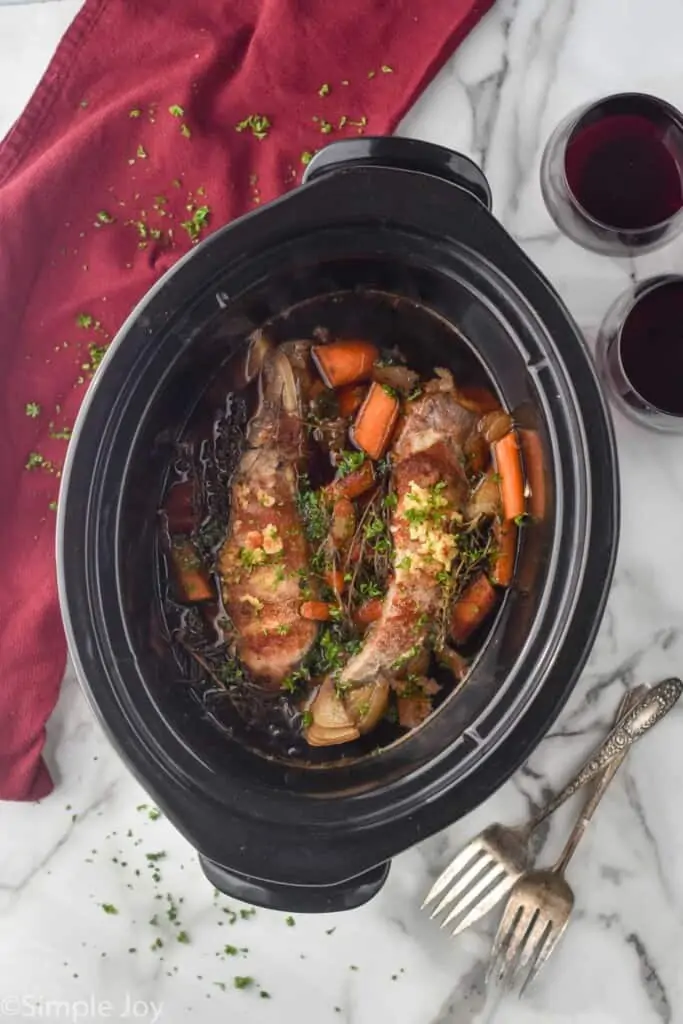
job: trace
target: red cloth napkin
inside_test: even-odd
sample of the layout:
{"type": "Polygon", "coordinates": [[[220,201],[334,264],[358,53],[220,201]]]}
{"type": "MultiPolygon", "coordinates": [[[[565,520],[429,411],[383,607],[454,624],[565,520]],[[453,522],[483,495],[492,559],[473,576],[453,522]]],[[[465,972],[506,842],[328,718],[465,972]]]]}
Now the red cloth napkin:
{"type": "Polygon", "coordinates": [[[41,757],[47,720],[56,701],[67,655],[57,600],[54,564],[54,511],[69,430],[100,355],[134,304],[198,237],[295,185],[311,152],[332,140],[358,133],[389,133],[422,89],[494,0],[290,0],[86,0],[22,117],[0,147],[0,568],[0,799],[38,799],[53,787],[41,757]]]}

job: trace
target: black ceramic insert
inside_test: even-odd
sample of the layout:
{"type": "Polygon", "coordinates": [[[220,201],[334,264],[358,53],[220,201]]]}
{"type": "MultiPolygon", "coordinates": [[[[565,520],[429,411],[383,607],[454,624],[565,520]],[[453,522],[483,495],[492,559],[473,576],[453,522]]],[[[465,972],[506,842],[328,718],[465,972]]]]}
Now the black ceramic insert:
{"type": "Polygon", "coordinates": [[[90,388],[75,428],[63,480],[58,529],[60,596],[70,647],[83,687],[119,753],[166,814],[197,849],[211,882],[232,895],[279,909],[323,911],[353,907],[371,897],[383,884],[388,859],[479,805],[526,758],[566,701],[590,650],[610,584],[618,531],[616,458],[609,417],[578,329],[552,288],[491,215],[487,181],[470,161],[437,147],[405,140],[363,140],[333,145],[313,160],[307,182],[288,196],[216,232],[165,276],[124,324],[90,388]],[[222,733],[202,711],[158,633],[161,609],[156,541],[156,511],[164,489],[170,450],[211,376],[238,350],[251,330],[288,309],[336,295],[359,311],[386,293],[402,298],[419,322],[439,324],[406,353],[410,362],[452,366],[482,366],[521,425],[538,430],[545,455],[546,518],[525,531],[515,586],[504,602],[467,686],[416,731],[376,756],[311,768],[269,759],[239,736],[222,733]]]}

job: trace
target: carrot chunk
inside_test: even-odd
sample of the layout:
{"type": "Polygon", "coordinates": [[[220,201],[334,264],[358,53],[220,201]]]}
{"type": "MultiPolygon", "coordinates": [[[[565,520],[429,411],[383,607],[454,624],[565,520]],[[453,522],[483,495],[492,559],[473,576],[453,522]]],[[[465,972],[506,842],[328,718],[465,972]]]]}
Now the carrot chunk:
{"type": "Polygon", "coordinates": [[[352,440],[357,447],[364,451],[373,459],[380,459],[384,454],[389,444],[399,414],[400,404],[392,390],[373,381],[365,400],[357,415],[352,431],[352,440]]]}
{"type": "Polygon", "coordinates": [[[207,569],[202,562],[196,547],[190,539],[182,537],[173,537],[170,551],[179,598],[184,603],[196,603],[211,600],[215,597],[207,569]]]}
{"type": "Polygon", "coordinates": [[[467,586],[453,607],[451,619],[451,637],[455,643],[464,643],[470,636],[483,622],[493,609],[497,599],[496,591],[485,574],[481,573],[467,586]]]}
{"type": "Polygon", "coordinates": [[[331,611],[331,606],[326,602],[313,600],[302,603],[300,610],[300,614],[302,618],[312,621],[328,621],[332,618],[331,611]]]}
{"type": "Polygon", "coordinates": [[[365,602],[356,609],[353,616],[355,624],[361,627],[366,627],[381,618],[383,605],[383,600],[380,598],[372,598],[365,602]]]}
{"type": "Polygon", "coordinates": [[[516,433],[511,431],[492,446],[495,466],[499,479],[504,518],[509,521],[525,514],[526,508],[524,493],[524,482],[519,448],[516,433]]]}
{"type": "Polygon", "coordinates": [[[497,519],[493,528],[495,544],[495,552],[491,560],[489,576],[492,583],[497,586],[508,587],[512,580],[517,544],[517,528],[513,521],[502,522],[497,519]]]}
{"type": "Polygon", "coordinates": [[[344,579],[344,574],[341,570],[335,569],[330,569],[325,572],[324,577],[328,585],[337,593],[341,593],[344,589],[345,580],[344,579]]]}
{"type": "Polygon", "coordinates": [[[357,469],[351,472],[328,485],[327,492],[331,498],[344,498],[352,500],[365,493],[372,488],[375,482],[375,473],[371,462],[367,461],[357,469]]]}
{"type": "Polygon", "coordinates": [[[370,379],[374,362],[379,356],[379,351],[375,345],[366,341],[341,341],[312,347],[311,351],[313,360],[325,384],[331,388],[336,388],[370,379]]]}

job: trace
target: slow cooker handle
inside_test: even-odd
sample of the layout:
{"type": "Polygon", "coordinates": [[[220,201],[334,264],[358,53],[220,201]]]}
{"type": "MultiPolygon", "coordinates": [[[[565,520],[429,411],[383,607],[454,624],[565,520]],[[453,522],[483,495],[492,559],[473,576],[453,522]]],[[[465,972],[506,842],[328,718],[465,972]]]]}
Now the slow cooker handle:
{"type": "Polygon", "coordinates": [[[272,910],[303,913],[327,913],[353,909],[369,901],[382,887],[388,875],[390,862],[383,863],[353,878],[328,886],[299,886],[261,880],[230,870],[200,854],[200,865],[209,882],[217,889],[231,897],[272,910]]]}
{"type": "Polygon", "coordinates": [[[381,137],[377,136],[341,140],[327,146],[315,155],[307,167],[303,177],[304,184],[336,171],[354,166],[392,167],[414,171],[440,178],[454,184],[468,192],[490,211],[492,204],[491,190],[485,175],[474,162],[464,155],[435,144],[413,139],[393,136],[381,137]]]}

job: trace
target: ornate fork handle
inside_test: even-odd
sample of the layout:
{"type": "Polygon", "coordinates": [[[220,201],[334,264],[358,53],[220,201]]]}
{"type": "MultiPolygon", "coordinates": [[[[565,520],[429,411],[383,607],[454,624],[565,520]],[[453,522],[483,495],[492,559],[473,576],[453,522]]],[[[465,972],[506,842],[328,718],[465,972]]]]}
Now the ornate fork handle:
{"type": "Polygon", "coordinates": [[[535,828],[578,790],[601,773],[603,769],[641,737],[672,709],[683,692],[683,681],[673,676],[650,687],[641,686],[643,694],[632,709],[622,717],[595,752],[585,763],[571,782],[539,812],[529,825],[529,832],[535,828]]]}

